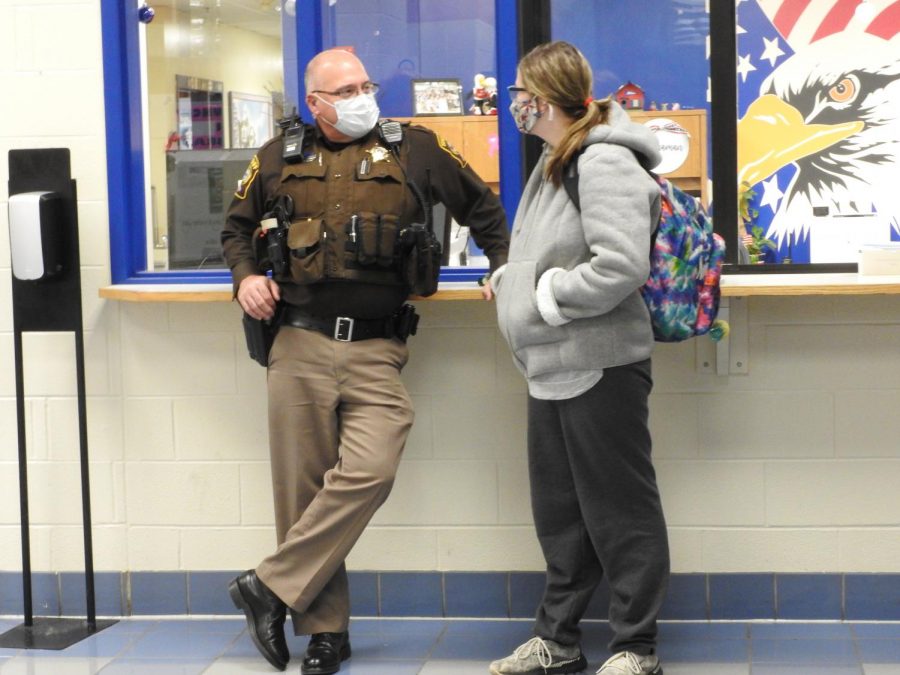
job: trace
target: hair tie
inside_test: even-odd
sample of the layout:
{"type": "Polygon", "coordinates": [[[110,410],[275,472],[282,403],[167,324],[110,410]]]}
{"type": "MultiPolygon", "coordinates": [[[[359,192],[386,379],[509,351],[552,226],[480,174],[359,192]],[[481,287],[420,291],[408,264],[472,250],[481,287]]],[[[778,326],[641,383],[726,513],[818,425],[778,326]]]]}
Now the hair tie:
{"type": "Polygon", "coordinates": [[[584,107],[587,108],[594,100],[593,96],[588,96],[584,101],[584,107]]]}

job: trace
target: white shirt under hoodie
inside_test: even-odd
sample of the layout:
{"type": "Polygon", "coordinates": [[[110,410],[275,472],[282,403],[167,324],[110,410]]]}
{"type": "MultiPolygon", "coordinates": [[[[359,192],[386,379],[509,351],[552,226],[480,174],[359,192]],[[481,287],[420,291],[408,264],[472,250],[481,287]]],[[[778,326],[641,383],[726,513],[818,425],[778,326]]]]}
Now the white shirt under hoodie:
{"type": "Polygon", "coordinates": [[[508,263],[496,271],[491,280],[496,292],[499,327],[511,349],[514,362],[527,379],[530,395],[540,399],[567,399],[583,394],[601,379],[604,368],[639,362],[651,356],[653,336],[648,312],[638,290],[649,275],[650,238],[660,213],[659,187],[646,171],[659,163],[660,157],[656,136],[644,126],[631,121],[620,106],[612,102],[608,124],[594,126],[584,142],[585,150],[578,159],[580,214],[562,187],[542,178],[548,147],[524,188],[514,221],[508,263]]]}

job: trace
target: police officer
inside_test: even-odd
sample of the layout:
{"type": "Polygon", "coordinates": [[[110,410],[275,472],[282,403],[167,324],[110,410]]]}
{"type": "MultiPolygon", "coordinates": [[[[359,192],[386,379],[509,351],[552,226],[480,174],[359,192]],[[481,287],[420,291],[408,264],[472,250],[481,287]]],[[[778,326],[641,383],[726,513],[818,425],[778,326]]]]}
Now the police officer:
{"type": "MultiPolygon", "coordinates": [[[[350,655],[348,586],[344,560],[370,519],[389,494],[413,417],[411,401],[399,376],[408,356],[405,340],[411,329],[410,282],[402,240],[409,226],[422,221],[429,193],[445,205],[456,220],[467,225],[495,269],[506,262],[509,230],[499,200],[449,145],[425,128],[404,125],[386,138],[373,93],[377,90],[359,59],[345,50],[329,50],[316,55],[305,72],[306,102],[316,123],[306,129],[299,147],[297,126],[262,146],[240,181],[221,236],[225,255],[232,272],[236,297],[245,312],[256,319],[271,319],[279,308],[279,330],[268,359],[269,432],[278,548],[256,567],[230,582],[229,592],[237,607],[244,611],[254,643],[270,664],[283,671],[290,657],[282,628],[289,609],[296,635],[312,635],[300,671],[306,675],[335,673],[350,655]],[[272,278],[260,274],[256,251],[262,241],[283,243],[272,278]]],[[[491,299],[489,282],[482,293],[491,299]]]]}

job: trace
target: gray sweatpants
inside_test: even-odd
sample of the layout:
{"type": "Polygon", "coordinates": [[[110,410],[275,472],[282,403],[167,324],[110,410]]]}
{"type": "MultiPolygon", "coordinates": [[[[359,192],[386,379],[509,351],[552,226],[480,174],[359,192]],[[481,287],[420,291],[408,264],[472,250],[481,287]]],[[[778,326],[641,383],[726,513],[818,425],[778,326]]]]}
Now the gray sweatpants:
{"type": "Polygon", "coordinates": [[[580,637],[579,622],[604,573],[610,588],[609,620],[614,637],[608,648],[613,653],[626,650],[645,655],[655,651],[658,614],[665,595],[669,573],[667,532],[651,458],[651,440],[648,427],[648,399],[652,386],[650,359],[642,362],[606,369],[599,383],[578,397],[562,400],[540,400],[529,396],[528,421],[528,448],[532,506],[537,533],[547,565],[547,579],[543,600],[537,611],[535,635],[564,644],[578,644],[580,637]]]}

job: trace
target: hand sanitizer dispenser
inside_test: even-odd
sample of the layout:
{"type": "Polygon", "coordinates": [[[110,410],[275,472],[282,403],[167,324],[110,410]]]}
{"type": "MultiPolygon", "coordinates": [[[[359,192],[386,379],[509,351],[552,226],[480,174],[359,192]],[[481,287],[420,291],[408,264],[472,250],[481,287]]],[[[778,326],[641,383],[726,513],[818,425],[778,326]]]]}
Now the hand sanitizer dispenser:
{"type": "Polygon", "coordinates": [[[12,271],[15,278],[26,281],[38,281],[51,278],[63,271],[62,261],[64,204],[61,194],[54,192],[26,192],[10,196],[8,204],[10,243],[12,271]]]}

